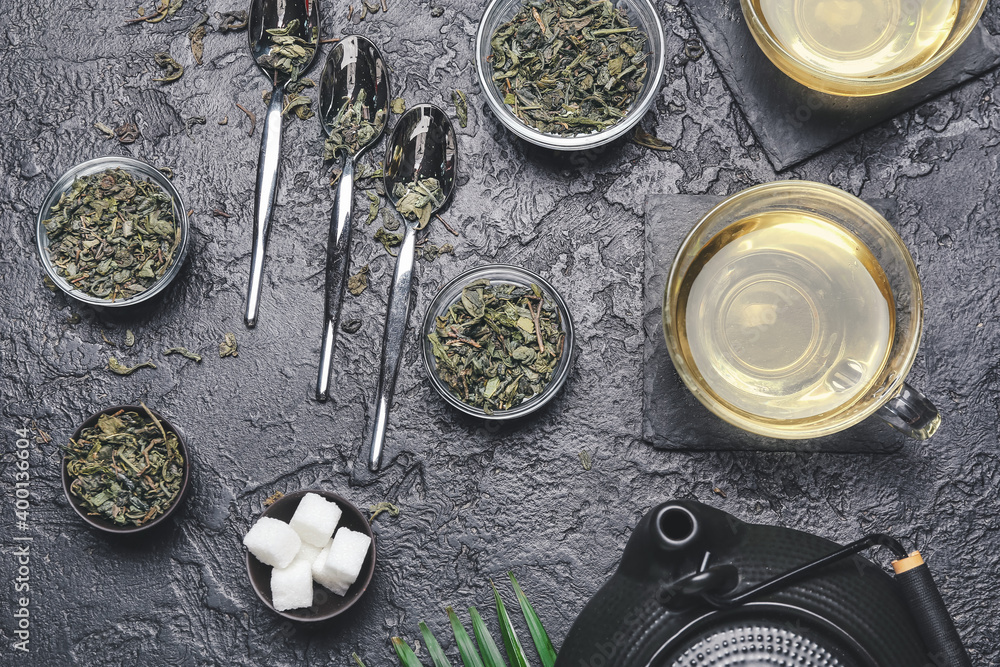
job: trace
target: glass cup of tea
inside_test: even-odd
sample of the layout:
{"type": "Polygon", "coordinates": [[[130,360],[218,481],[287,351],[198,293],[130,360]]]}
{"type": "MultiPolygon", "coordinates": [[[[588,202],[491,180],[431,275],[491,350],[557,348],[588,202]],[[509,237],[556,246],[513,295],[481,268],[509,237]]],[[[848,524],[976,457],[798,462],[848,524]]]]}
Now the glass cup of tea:
{"type": "Polygon", "coordinates": [[[705,215],[683,241],[670,270],[663,300],[664,333],[670,356],[685,386],[714,414],[744,430],[779,439],[810,439],[841,431],[875,414],[906,434],[922,440],[932,436],[941,422],[938,412],[924,396],[903,381],[913,364],[920,339],[923,318],[921,289],[915,265],[900,236],[878,212],[858,198],[829,185],[805,181],[779,181],[753,187],[728,198],[705,215]]]}
{"type": "Polygon", "coordinates": [[[970,34],[984,11],[987,0],[740,0],[745,19],[755,40],[768,58],[788,76],[808,87],[826,93],[845,96],[869,96],[897,90],[926,76],[951,56],[970,34]]]}

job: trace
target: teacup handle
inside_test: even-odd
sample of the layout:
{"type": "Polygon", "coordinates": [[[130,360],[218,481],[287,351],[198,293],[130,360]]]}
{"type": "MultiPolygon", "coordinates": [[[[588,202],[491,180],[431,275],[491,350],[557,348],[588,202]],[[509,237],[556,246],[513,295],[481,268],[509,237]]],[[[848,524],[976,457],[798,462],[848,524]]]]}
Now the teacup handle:
{"type": "Polygon", "coordinates": [[[941,422],[941,418],[935,406],[920,392],[904,382],[899,393],[880,408],[876,414],[889,425],[908,436],[921,440],[929,439],[937,430],[941,422]]]}

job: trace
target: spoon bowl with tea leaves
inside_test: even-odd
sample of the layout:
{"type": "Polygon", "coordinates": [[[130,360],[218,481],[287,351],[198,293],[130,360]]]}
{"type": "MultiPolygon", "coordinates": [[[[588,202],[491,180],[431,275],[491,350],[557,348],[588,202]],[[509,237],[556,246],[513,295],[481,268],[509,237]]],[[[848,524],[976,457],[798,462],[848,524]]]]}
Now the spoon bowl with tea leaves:
{"type": "Polygon", "coordinates": [[[410,109],[400,118],[394,129],[384,163],[384,183],[387,197],[404,219],[405,231],[399,251],[391,288],[383,340],[383,348],[369,453],[369,469],[374,472],[380,468],[386,428],[409,315],[415,254],[416,233],[428,223],[432,215],[442,208],[452,195],[457,178],[457,144],[455,132],[449,119],[438,107],[422,103],[410,109]]]}
{"type": "Polygon", "coordinates": [[[255,190],[251,267],[245,317],[245,324],[251,328],[256,325],[263,278],[263,267],[277,190],[278,170],[281,148],[282,114],[286,85],[298,81],[314,60],[319,40],[319,15],[318,0],[251,0],[249,14],[249,47],[256,64],[272,81],[273,87],[263,126],[255,190]]]}
{"type": "Polygon", "coordinates": [[[320,81],[320,111],[322,128],[327,136],[324,148],[324,160],[335,160],[343,156],[344,164],[335,195],[327,250],[324,325],[316,393],[317,400],[324,401],[328,398],[334,344],[344,293],[348,278],[350,261],[351,218],[353,211],[355,162],[365,151],[376,143],[385,129],[390,99],[387,69],[379,49],[365,37],[353,35],[342,39],[328,55],[320,81]]]}

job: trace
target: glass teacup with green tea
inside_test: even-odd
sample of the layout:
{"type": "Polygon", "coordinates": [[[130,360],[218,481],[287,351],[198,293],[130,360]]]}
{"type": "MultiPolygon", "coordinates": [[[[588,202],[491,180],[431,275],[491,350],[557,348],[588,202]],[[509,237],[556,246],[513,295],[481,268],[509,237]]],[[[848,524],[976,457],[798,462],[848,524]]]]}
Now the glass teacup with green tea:
{"type": "Polygon", "coordinates": [[[965,40],[974,28],[985,8],[986,0],[741,0],[741,5],[752,35],[769,59],[791,78],[817,91],[846,96],[869,96],[897,90],[925,76],[942,64],[965,40]]]}
{"type": "Polygon", "coordinates": [[[740,428],[770,437],[792,439],[821,437],[843,430],[875,413],[906,434],[923,439],[931,436],[941,421],[934,406],[904,381],[917,353],[923,319],[921,289],[914,262],[896,231],[873,208],[853,196],[829,185],[802,181],[780,181],[750,188],[724,201],[705,216],[684,240],[671,268],[663,300],[664,329],[669,352],[683,382],[710,411],[740,428]]]}

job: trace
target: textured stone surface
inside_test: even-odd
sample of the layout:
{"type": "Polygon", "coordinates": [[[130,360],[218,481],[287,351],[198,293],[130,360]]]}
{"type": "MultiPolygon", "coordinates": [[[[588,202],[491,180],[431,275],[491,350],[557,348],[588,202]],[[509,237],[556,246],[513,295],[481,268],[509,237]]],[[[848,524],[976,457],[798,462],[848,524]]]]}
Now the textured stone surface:
{"type": "MultiPolygon", "coordinates": [[[[899,222],[924,280],[928,324],[913,378],[945,412],[944,425],[930,445],[907,444],[897,456],[662,452],[641,442],[643,203],[647,193],[728,194],[776,176],[709,58],[688,59],[683,42],[697,36],[683,7],[659,1],[667,32],[668,70],[656,110],[643,124],[676,149],[658,154],[624,142],[581,160],[540,152],[514,139],[488,114],[478,90],[470,54],[482,2],[389,0],[389,13],[349,25],[346,0],[323,3],[324,35],[361,31],[383,46],[397,91],[409,101],[445,104],[455,86],[470,92],[470,126],[458,130],[462,175],[446,219],[462,233],[457,241],[434,223],[431,239],[456,242],[457,254],[419,265],[413,325],[437,286],[464,268],[493,260],[536,269],[565,294],[577,324],[580,355],[563,395],[535,418],[497,430],[463,418],[436,397],[420,369],[416,333],[408,338],[382,475],[371,477],[357,461],[372,393],[392,262],[357,218],[353,265],[371,264],[370,290],[346,302],[344,318],[364,316],[360,333],[339,336],[335,401],[321,405],[312,400],[322,312],[322,262],[332,196],[323,171],[318,120],[288,122],[260,324],[250,332],[242,324],[259,128],[252,139],[238,102],[261,115],[265,80],[247,57],[244,34],[208,33],[203,66],[194,66],[185,34],[200,13],[240,9],[243,2],[187,2],[175,17],[154,25],[122,25],[138,4],[71,0],[60,5],[4,2],[0,94],[8,114],[0,135],[0,279],[3,466],[1,663],[50,665],[138,664],[345,665],[354,650],[374,665],[391,664],[390,635],[416,640],[422,618],[445,640],[444,604],[490,606],[487,581],[514,569],[558,644],[583,604],[614,568],[631,528],[648,507],[670,497],[698,498],[750,521],[796,526],[845,542],[873,529],[892,531],[927,554],[978,665],[998,663],[994,553],[1000,544],[996,423],[1000,406],[998,241],[998,74],[987,74],[801,164],[785,175],[832,183],[864,198],[893,197],[900,202],[899,222]],[[33,238],[35,209],[52,182],[70,165],[103,153],[127,153],[176,170],[175,182],[193,212],[194,242],[189,263],[167,296],[146,312],[125,315],[82,308],[42,287],[33,238]],[[240,541],[268,494],[319,485],[350,497],[360,506],[391,499],[403,513],[376,521],[380,558],[371,590],[350,616],[325,627],[292,627],[261,605],[248,584],[240,541]],[[87,415],[100,407],[142,399],[178,423],[193,450],[194,478],[189,501],[162,531],[136,542],[113,541],[86,528],[70,510],[60,488],[58,447],[87,415]],[[31,536],[31,654],[13,655],[14,536],[31,536]],[[13,515],[15,429],[35,423],[54,440],[30,446],[31,506],[24,529],[13,515]],[[152,83],[152,54],[166,48],[188,68],[179,82],[152,83]],[[143,136],[124,148],[91,127],[136,120],[143,136]],[[128,362],[154,358],[159,368],[120,378],[105,370],[111,353],[128,362]],[[220,359],[213,353],[226,330],[239,336],[240,357],[220,359]],[[178,343],[207,354],[201,365],[161,351],[178,343]],[[584,471],[576,455],[584,448],[595,454],[593,470],[584,471]],[[190,116],[205,116],[208,124],[183,131],[190,116]],[[122,348],[127,327],[137,335],[135,348],[122,348]],[[212,217],[223,206],[233,217],[212,217]]],[[[998,32],[993,6],[984,25],[998,32]]]]}

